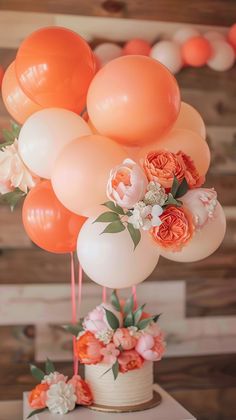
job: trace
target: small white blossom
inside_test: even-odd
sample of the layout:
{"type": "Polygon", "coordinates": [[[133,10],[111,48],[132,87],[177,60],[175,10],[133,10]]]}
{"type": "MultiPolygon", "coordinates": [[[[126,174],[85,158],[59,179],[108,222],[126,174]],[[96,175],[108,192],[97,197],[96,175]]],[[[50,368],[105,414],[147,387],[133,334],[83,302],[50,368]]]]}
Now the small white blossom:
{"type": "Polygon", "coordinates": [[[95,337],[105,344],[109,344],[113,336],[114,332],[112,329],[105,329],[107,330],[97,331],[99,332],[95,333],[95,337]]]}
{"type": "Polygon", "coordinates": [[[165,189],[158,183],[154,181],[152,181],[148,184],[147,189],[147,191],[144,198],[144,201],[146,205],[153,205],[157,204],[161,206],[163,206],[167,198],[167,194],[165,193],[165,189]]]}
{"type": "Polygon", "coordinates": [[[56,371],[55,372],[48,374],[50,375],[45,375],[41,383],[47,383],[49,385],[55,384],[62,381],[62,382],[66,382],[68,378],[62,374],[56,371]]]}
{"type": "Polygon", "coordinates": [[[146,206],[144,202],[138,202],[134,207],[133,211],[131,216],[129,216],[128,221],[130,223],[135,227],[133,228],[139,229],[148,230],[153,227],[158,226],[162,223],[159,217],[163,212],[163,211],[162,207],[158,205],[154,205],[153,207],[150,205],[146,206]]]}
{"type": "Polygon", "coordinates": [[[138,339],[142,334],[142,330],[138,330],[138,328],[134,326],[131,326],[127,328],[130,334],[130,336],[134,337],[138,339]]]}
{"type": "Polygon", "coordinates": [[[68,384],[64,382],[58,382],[57,384],[51,385],[47,393],[47,397],[46,404],[49,410],[53,414],[59,414],[63,415],[71,411],[75,408],[75,404],[77,399],[74,388],[72,384],[68,384]]]}

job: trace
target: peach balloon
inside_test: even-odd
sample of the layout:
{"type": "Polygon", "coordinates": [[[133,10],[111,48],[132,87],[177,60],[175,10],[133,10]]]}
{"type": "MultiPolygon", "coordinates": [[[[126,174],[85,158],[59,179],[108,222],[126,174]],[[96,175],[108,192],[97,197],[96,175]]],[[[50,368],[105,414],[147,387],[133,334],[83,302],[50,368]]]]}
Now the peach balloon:
{"type": "Polygon", "coordinates": [[[213,53],[211,58],[208,60],[207,65],[212,69],[216,71],[226,71],[233,67],[235,60],[235,53],[233,47],[228,43],[224,41],[218,40],[212,42],[213,53]]]}
{"type": "Polygon", "coordinates": [[[151,46],[149,42],[145,40],[137,38],[129,41],[124,45],[123,52],[124,55],[140,55],[149,56],[151,48],[151,46]]]}
{"type": "Polygon", "coordinates": [[[168,40],[162,40],[164,41],[160,41],[153,46],[149,55],[153,58],[157,60],[168,68],[171,73],[174,74],[178,73],[181,69],[183,64],[181,54],[181,50],[179,44],[175,42],[168,40]]]}
{"type": "Polygon", "coordinates": [[[201,36],[197,36],[189,39],[182,46],[182,57],[185,63],[191,66],[196,67],[201,67],[205,65],[210,58],[212,53],[212,48],[210,42],[205,38],[201,36]]]}
{"type": "Polygon", "coordinates": [[[0,87],[1,87],[4,74],[4,70],[2,66],[0,64],[0,87]]]}
{"type": "Polygon", "coordinates": [[[52,176],[52,185],[57,196],[64,206],[75,213],[85,216],[89,216],[96,215],[100,208],[101,204],[108,200],[106,193],[106,188],[110,172],[113,167],[121,163],[127,155],[123,149],[113,141],[108,138],[98,135],[92,135],[85,137],[76,139],[63,149],[56,162],[52,176]]]}
{"type": "Polygon", "coordinates": [[[168,134],[157,141],[140,150],[138,157],[140,159],[144,158],[148,152],[156,150],[160,150],[165,149],[171,152],[176,153],[180,151],[191,157],[200,176],[204,176],[206,174],[210,164],[210,151],[207,142],[198,134],[194,132],[189,130],[179,129],[172,129],[168,134]]]}
{"type": "Polygon", "coordinates": [[[2,83],[2,97],[6,108],[9,113],[18,123],[23,124],[29,116],[38,111],[42,109],[42,107],[34,102],[29,98],[25,94],[20,86],[15,73],[15,62],[12,62],[5,72],[2,83]]]}
{"type": "Polygon", "coordinates": [[[178,262],[191,262],[198,261],[207,257],[214,253],[223,241],[226,229],[226,221],[224,212],[219,202],[218,202],[215,210],[213,218],[209,220],[207,224],[201,229],[196,232],[189,244],[182,248],[181,252],[174,252],[166,251],[159,249],[162,256],[170,260],[178,262]]]}
{"type": "Polygon", "coordinates": [[[80,263],[83,269],[90,278],[95,282],[103,286],[119,289],[129,287],[142,282],[150,275],[158,262],[159,256],[159,250],[149,233],[141,231],[141,240],[134,251],[133,243],[127,230],[113,234],[106,233],[101,235],[107,224],[105,223],[93,223],[94,219],[90,218],[85,223],[82,228],[78,237],[77,248],[77,252],[80,263]]]}
{"type": "Polygon", "coordinates": [[[229,30],[228,35],[228,40],[231,45],[232,45],[236,53],[236,23],[232,25],[229,30]]]}
{"type": "Polygon", "coordinates": [[[106,42],[108,43],[103,43],[95,47],[94,51],[93,51],[95,55],[98,59],[100,64],[100,67],[104,65],[110,61],[122,55],[122,48],[116,44],[106,42]]]}
{"type": "Polygon", "coordinates": [[[200,35],[199,31],[194,27],[188,26],[184,26],[177,30],[173,36],[173,40],[179,44],[181,45],[187,41],[189,39],[200,35]]]}
{"type": "Polygon", "coordinates": [[[201,116],[197,110],[193,107],[185,102],[181,102],[180,112],[176,121],[172,129],[185,129],[190,130],[198,134],[204,139],[206,139],[206,128],[203,120],[201,116]]]}
{"type": "Polygon", "coordinates": [[[169,129],[174,123],[178,115],[180,106],[180,95],[178,86],[176,80],[164,66],[150,57],[131,55],[118,58],[110,62],[99,71],[94,78],[89,88],[87,100],[87,107],[90,120],[100,133],[109,137],[126,146],[141,146],[153,141],[169,129]]]}
{"type": "Polygon", "coordinates": [[[88,125],[80,116],[73,112],[62,108],[46,108],[34,114],[29,118],[27,120],[20,131],[19,140],[19,152],[22,159],[28,168],[34,173],[40,177],[50,179],[54,163],[61,150],[66,145],[76,138],[91,134],[91,131],[88,125]]]}

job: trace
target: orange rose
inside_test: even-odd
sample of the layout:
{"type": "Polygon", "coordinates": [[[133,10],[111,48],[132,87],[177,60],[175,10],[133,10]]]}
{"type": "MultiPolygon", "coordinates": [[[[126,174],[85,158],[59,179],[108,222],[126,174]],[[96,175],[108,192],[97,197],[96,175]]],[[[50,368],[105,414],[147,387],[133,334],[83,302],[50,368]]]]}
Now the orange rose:
{"type": "Polygon", "coordinates": [[[100,351],[104,346],[89,330],[82,335],[79,338],[76,342],[76,354],[80,362],[86,364],[95,364],[99,363],[102,359],[102,355],[101,355],[100,351]]]}
{"type": "Polygon", "coordinates": [[[192,237],[194,231],[194,227],[193,223],[192,218],[185,209],[172,206],[167,207],[160,217],[162,224],[158,227],[154,227],[151,231],[152,235],[155,240],[161,247],[166,248],[172,251],[179,251],[183,246],[187,244],[192,237]]]}
{"type": "Polygon", "coordinates": [[[123,351],[118,358],[119,367],[119,371],[122,373],[128,372],[128,371],[141,368],[143,364],[144,361],[142,357],[138,354],[136,350],[126,350],[128,351],[123,351]]]}
{"type": "Polygon", "coordinates": [[[186,167],[182,159],[175,154],[171,152],[163,150],[157,151],[149,152],[145,159],[143,163],[144,170],[149,181],[154,181],[158,182],[165,188],[171,188],[173,181],[174,175],[180,183],[185,175],[185,171],[186,167]]]}
{"type": "Polygon", "coordinates": [[[72,384],[74,386],[75,392],[77,399],[76,403],[80,405],[91,405],[93,401],[93,397],[89,386],[79,375],[74,375],[71,380],[68,381],[68,384],[72,384]]]}
{"type": "Polygon", "coordinates": [[[40,383],[42,384],[38,384],[30,393],[28,397],[29,406],[35,409],[45,408],[46,407],[47,391],[49,389],[49,385],[46,383],[40,383]]]}
{"type": "Polygon", "coordinates": [[[188,184],[190,188],[194,188],[199,187],[204,183],[205,179],[205,178],[203,175],[201,178],[196,168],[192,159],[187,155],[180,151],[180,152],[177,153],[177,156],[182,158],[186,168],[185,173],[185,177],[188,184]]]}
{"type": "Polygon", "coordinates": [[[190,188],[195,188],[200,186],[204,181],[204,177],[200,177],[200,176],[192,160],[189,156],[184,153],[180,151],[176,154],[165,150],[159,150],[161,151],[149,152],[144,161],[143,166],[146,174],[149,181],[155,181],[160,183],[164,188],[169,189],[171,188],[173,182],[174,176],[178,179],[179,183],[185,178],[190,188]]]}

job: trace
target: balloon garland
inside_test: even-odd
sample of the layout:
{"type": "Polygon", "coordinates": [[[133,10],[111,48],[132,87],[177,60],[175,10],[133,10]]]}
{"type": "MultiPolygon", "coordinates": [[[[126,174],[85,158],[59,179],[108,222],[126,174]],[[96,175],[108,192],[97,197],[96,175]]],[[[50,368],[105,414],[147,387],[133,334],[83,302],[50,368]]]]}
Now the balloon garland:
{"type": "Polygon", "coordinates": [[[229,30],[227,36],[213,30],[208,31],[202,35],[195,27],[183,27],[176,31],[171,39],[160,40],[153,45],[142,39],[133,39],[125,43],[123,48],[114,43],[105,43],[97,46],[94,51],[99,67],[101,67],[114,58],[124,55],[139,55],[150,56],[166,66],[170,70],[172,74],[177,74],[183,68],[187,66],[199,68],[206,65],[213,70],[218,71],[226,71],[233,67],[235,61],[236,45],[236,23],[229,30]]]}

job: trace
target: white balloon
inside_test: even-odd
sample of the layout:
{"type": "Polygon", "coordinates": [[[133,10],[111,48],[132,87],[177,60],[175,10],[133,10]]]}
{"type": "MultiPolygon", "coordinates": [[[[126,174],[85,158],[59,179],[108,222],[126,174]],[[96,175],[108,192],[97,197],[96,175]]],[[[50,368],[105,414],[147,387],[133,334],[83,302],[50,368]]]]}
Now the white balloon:
{"type": "Polygon", "coordinates": [[[142,282],[152,273],[159,259],[159,251],[157,246],[151,237],[149,233],[142,231],[141,235],[141,239],[135,250],[130,236],[127,230],[117,233],[107,233],[101,234],[107,225],[106,223],[93,223],[94,219],[90,217],[85,223],[82,228],[79,235],[77,245],[77,250],[78,258],[83,269],[88,276],[96,283],[111,288],[127,288],[142,282]]]}
{"type": "Polygon", "coordinates": [[[109,62],[110,61],[121,56],[122,54],[122,48],[116,44],[112,43],[103,43],[99,45],[94,49],[94,52],[99,59],[100,63],[102,66],[109,62]]]}
{"type": "Polygon", "coordinates": [[[193,262],[198,261],[207,257],[214,253],[223,241],[226,229],[226,222],[224,212],[219,202],[218,202],[214,213],[214,217],[202,228],[196,232],[191,240],[181,251],[177,252],[168,251],[160,250],[161,255],[166,258],[173,261],[180,262],[193,262]]]}
{"type": "Polygon", "coordinates": [[[62,148],[76,138],[92,134],[92,133],[88,125],[80,116],[73,112],[62,108],[46,108],[35,113],[26,120],[20,132],[19,139],[19,153],[26,166],[35,174],[43,178],[50,179],[54,164],[62,148]]]}
{"type": "Polygon", "coordinates": [[[220,40],[225,41],[226,39],[226,37],[221,33],[217,31],[212,31],[214,30],[210,31],[209,31],[204,34],[204,38],[205,38],[211,42],[211,41],[215,41],[220,40]]]}
{"type": "Polygon", "coordinates": [[[157,43],[152,47],[150,54],[151,57],[157,60],[167,67],[171,72],[172,74],[176,74],[177,73],[181,70],[182,66],[182,60],[180,47],[177,43],[172,41],[165,40],[157,43]]]}
{"type": "Polygon", "coordinates": [[[199,36],[200,34],[200,32],[196,29],[193,27],[185,26],[187,27],[183,27],[176,31],[173,37],[173,41],[174,41],[180,44],[180,45],[184,44],[187,40],[193,37],[199,36]]]}
{"type": "Polygon", "coordinates": [[[213,53],[210,59],[208,60],[207,65],[212,69],[216,71],[226,71],[233,67],[235,60],[235,53],[231,45],[226,42],[221,40],[216,40],[218,41],[212,41],[211,44],[213,49],[213,53]]]}

